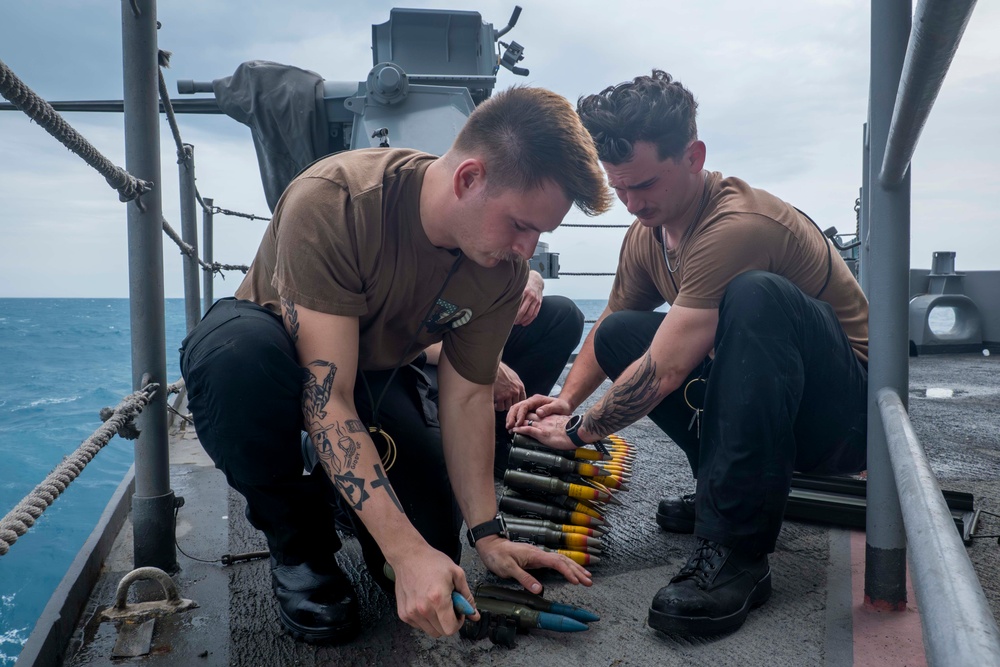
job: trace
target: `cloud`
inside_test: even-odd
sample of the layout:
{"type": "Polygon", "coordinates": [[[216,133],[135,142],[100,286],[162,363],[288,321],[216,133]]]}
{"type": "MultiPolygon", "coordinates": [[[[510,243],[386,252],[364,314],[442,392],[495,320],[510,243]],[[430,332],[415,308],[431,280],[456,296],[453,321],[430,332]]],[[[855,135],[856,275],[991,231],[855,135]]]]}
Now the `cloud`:
{"type": "MultiPolygon", "coordinates": [[[[572,99],[659,67],[671,72],[693,90],[700,103],[699,130],[708,147],[708,166],[772,191],[808,211],[822,225],[848,230],[854,225],[853,203],[861,182],[861,128],[867,113],[870,3],[855,0],[670,3],[652,0],[580,1],[526,6],[518,24],[504,39],[522,43],[530,76],[522,79],[500,70],[498,86],[524,83],[548,87],[572,99]]],[[[123,296],[127,294],[125,209],[99,176],[19,114],[0,111],[0,296],[123,296]]],[[[993,248],[1000,244],[1000,217],[992,197],[1000,143],[990,114],[999,105],[1000,47],[994,37],[1000,21],[1000,7],[979,2],[922,137],[913,163],[912,264],[928,267],[932,250],[956,250],[961,269],[997,268],[993,248]]],[[[177,79],[209,80],[229,75],[245,59],[269,59],[314,70],[330,81],[363,81],[371,65],[371,24],[387,21],[392,3],[381,0],[350,7],[324,0],[302,0],[292,3],[177,0],[158,3],[159,45],[175,54],[166,75],[172,91],[177,79]]],[[[0,34],[4,62],[48,99],[105,99],[121,97],[121,6],[99,0],[76,0],[54,12],[35,2],[5,5],[0,34]]],[[[227,118],[180,116],[184,139],[195,144],[198,188],[222,207],[267,214],[248,129],[227,118]]],[[[623,230],[562,229],[546,238],[566,271],[613,271],[623,230]]],[[[216,259],[229,263],[250,262],[262,234],[264,223],[216,217],[216,259]]],[[[116,162],[123,161],[121,116],[70,114],[69,119],[116,162]]],[[[180,229],[172,139],[165,130],[160,138],[165,217],[180,229]]],[[[507,22],[513,2],[405,2],[417,8],[475,9],[498,28],[507,22]]],[[[607,296],[610,278],[567,278],[547,283],[547,291],[582,298],[607,296]]],[[[167,296],[181,296],[180,256],[165,238],[164,267],[167,296]]],[[[596,221],[572,212],[566,222],[611,224],[630,222],[622,206],[596,221]]],[[[233,292],[240,276],[216,281],[217,296],[233,292]]]]}

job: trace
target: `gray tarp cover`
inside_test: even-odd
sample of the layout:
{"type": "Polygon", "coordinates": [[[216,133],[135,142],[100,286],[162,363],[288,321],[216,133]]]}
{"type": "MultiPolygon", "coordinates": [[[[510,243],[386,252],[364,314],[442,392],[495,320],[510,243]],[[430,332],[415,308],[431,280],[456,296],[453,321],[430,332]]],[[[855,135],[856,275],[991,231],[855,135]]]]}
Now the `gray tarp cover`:
{"type": "Polygon", "coordinates": [[[249,61],[239,65],[234,75],[213,81],[215,97],[222,111],[251,129],[267,202],[272,212],[286,186],[301,169],[330,152],[326,117],[321,104],[323,79],[316,73],[291,66],[265,61],[249,61]]]}

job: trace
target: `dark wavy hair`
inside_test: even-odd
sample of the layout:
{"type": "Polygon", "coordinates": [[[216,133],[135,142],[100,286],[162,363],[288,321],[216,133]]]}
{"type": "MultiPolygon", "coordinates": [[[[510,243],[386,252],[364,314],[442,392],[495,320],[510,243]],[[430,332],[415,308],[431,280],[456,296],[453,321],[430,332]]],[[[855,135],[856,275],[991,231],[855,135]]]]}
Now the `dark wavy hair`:
{"type": "Polygon", "coordinates": [[[690,91],[664,71],[654,69],[651,76],[636,77],[631,81],[608,87],[597,94],[581,97],[578,102],[577,111],[583,123],[593,138],[601,160],[616,166],[631,159],[635,142],[644,141],[656,145],[659,159],[680,158],[689,144],[697,138],[696,114],[698,104],[690,91]]]}

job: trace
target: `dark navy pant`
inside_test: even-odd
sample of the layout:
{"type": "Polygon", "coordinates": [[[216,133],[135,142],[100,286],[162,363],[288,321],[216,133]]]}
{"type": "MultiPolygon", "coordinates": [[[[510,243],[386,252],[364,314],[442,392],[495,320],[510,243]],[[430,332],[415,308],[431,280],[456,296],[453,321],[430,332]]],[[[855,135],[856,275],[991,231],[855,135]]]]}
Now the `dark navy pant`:
{"type": "Polygon", "coordinates": [[[580,341],[584,324],[584,316],[577,306],[568,298],[561,296],[545,296],[537,317],[527,326],[514,326],[503,349],[502,361],[516,372],[525,386],[527,397],[536,394],[548,395],[552,390],[572,353],[580,341]]]}
{"type": "MultiPolygon", "coordinates": [[[[293,341],[286,333],[279,316],[251,302],[225,298],[216,303],[181,345],[181,370],[186,382],[189,405],[201,443],[233,488],[246,497],[250,522],[266,534],[271,552],[284,562],[326,562],[342,546],[334,528],[334,506],[341,501],[320,465],[304,476],[301,401],[302,373],[293,341]]],[[[423,357],[397,371],[379,407],[379,424],[396,440],[396,461],[386,472],[408,517],[428,543],[458,561],[461,553],[460,531],[462,520],[446,470],[437,415],[436,393],[422,371],[423,357]]],[[[554,381],[579,338],[582,318],[573,302],[559,298],[545,306],[529,328],[537,330],[518,339],[529,343],[525,373],[534,382],[554,381]],[[576,335],[554,373],[530,358],[547,328],[562,331],[574,319],[573,310],[580,319],[576,335]]],[[[386,387],[391,371],[376,371],[356,377],[354,399],[359,416],[366,425],[372,425],[372,403],[386,387]]],[[[361,521],[354,521],[372,576],[382,584],[381,553],[361,521]]],[[[384,447],[380,435],[373,438],[378,448],[384,447]]]]}
{"type": "MultiPolygon", "coordinates": [[[[780,529],[793,471],[817,474],[854,473],[866,468],[867,369],[854,353],[830,305],[805,295],[787,279],[766,272],[754,271],[740,275],[729,284],[720,306],[714,359],[702,362],[679,388],[664,399],[648,416],[686,453],[696,479],[696,535],[734,547],[761,552],[772,552],[780,529]],[[693,380],[687,400],[704,407],[700,431],[691,425],[693,413],[684,398],[684,388],[693,380]],[[698,377],[708,380],[699,388],[698,377]]],[[[647,350],[665,313],[624,311],[611,314],[601,325],[595,338],[595,354],[604,372],[614,379],[647,350]]]]}

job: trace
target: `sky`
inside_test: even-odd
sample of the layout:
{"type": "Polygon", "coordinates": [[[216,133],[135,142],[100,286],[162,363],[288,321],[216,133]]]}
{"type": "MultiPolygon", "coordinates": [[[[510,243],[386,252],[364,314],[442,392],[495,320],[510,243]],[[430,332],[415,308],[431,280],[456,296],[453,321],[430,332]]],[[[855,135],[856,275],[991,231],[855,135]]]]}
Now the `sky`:
{"type": "MultiPolygon", "coordinates": [[[[573,100],[659,67],[671,73],[693,91],[699,103],[699,134],[708,146],[707,166],[772,192],[810,214],[824,228],[855,229],[854,202],[861,184],[862,127],[867,115],[870,3],[857,0],[707,0],[700,2],[665,0],[521,0],[523,11],[516,27],[503,38],[524,45],[527,78],[499,70],[497,88],[522,83],[549,88],[573,100]]],[[[18,111],[0,111],[0,297],[128,297],[126,211],[104,179],[18,111]]],[[[993,114],[1000,96],[1000,5],[979,2],[922,136],[912,166],[912,266],[929,268],[933,251],[955,251],[957,270],[1000,269],[1000,208],[994,202],[996,172],[1000,171],[1000,137],[993,114]]],[[[392,3],[380,1],[304,0],[282,3],[259,0],[174,0],[159,3],[159,47],[174,52],[166,82],[175,98],[177,79],[212,80],[230,75],[241,62],[260,58],[313,70],[329,81],[363,82],[371,66],[370,25],[387,21],[392,3]]],[[[120,4],[106,0],[38,0],[0,5],[0,58],[30,87],[48,100],[122,99],[120,4]]],[[[249,129],[226,116],[179,116],[184,141],[194,144],[198,189],[221,207],[268,216],[249,129]]],[[[623,231],[564,228],[544,237],[566,272],[613,272],[623,231]]],[[[267,223],[215,216],[215,260],[232,264],[250,263],[267,223]]],[[[66,113],[67,120],[113,161],[125,165],[122,115],[66,113]]],[[[163,216],[180,230],[179,199],[173,143],[164,122],[161,141],[163,216]]],[[[514,2],[403,0],[403,7],[473,9],[499,29],[508,21],[514,2]]],[[[581,298],[606,298],[612,279],[604,277],[568,277],[546,281],[546,293],[581,298]]],[[[164,238],[165,296],[183,297],[181,254],[164,238]]],[[[632,220],[620,204],[604,216],[592,220],[573,210],[566,223],[625,224],[632,220]]],[[[215,297],[231,295],[240,282],[241,273],[214,280],[215,297]]]]}

